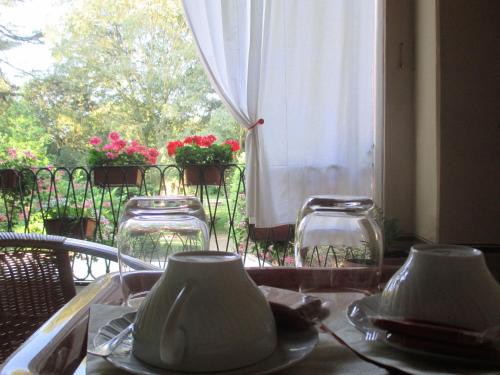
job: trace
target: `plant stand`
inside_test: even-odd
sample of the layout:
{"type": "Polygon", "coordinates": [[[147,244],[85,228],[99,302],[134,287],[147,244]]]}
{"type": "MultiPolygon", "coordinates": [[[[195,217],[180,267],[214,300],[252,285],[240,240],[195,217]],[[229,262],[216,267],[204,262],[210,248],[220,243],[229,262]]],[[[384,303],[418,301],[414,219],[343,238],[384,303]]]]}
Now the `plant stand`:
{"type": "Polygon", "coordinates": [[[53,219],[48,219],[44,220],[44,226],[47,234],[56,235],[80,239],[92,239],[96,228],[96,221],[91,218],[55,218],[53,219]]]}
{"type": "Polygon", "coordinates": [[[143,175],[140,167],[134,166],[107,166],[105,167],[97,167],[93,169],[94,175],[94,184],[101,187],[106,186],[116,187],[123,186],[135,186],[140,187],[143,180],[143,175]]]}
{"type": "Polygon", "coordinates": [[[188,186],[209,185],[219,185],[223,176],[224,170],[219,166],[188,166],[184,168],[184,184],[188,186]]]}

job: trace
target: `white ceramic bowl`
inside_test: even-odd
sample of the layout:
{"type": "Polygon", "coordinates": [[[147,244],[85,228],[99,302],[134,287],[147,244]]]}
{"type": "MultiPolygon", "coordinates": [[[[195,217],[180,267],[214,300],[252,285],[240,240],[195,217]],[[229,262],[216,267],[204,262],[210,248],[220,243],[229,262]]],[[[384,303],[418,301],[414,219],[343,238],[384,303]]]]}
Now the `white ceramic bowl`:
{"type": "Polygon", "coordinates": [[[407,260],[388,282],[381,296],[379,306],[379,313],[383,315],[431,322],[450,325],[479,331],[500,324],[500,286],[493,277],[486,264],[482,252],[471,247],[448,245],[414,245],[407,260]]]}

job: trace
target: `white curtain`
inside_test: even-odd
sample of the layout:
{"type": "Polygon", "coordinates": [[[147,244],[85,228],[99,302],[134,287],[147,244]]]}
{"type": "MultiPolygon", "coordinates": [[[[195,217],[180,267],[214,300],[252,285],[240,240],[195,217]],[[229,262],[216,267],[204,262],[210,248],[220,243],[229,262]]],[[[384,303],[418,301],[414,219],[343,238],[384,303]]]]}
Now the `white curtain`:
{"type": "Polygon", "coordinates": [[[305,197],[314,194],[355,194],[372,195],[374,130],[375,122],[375,59],[376,1],[356,0],[184,0],[184,8],[204,65],[215,89],[233,115],[243,127],[250,128],[260,117],[266,121],[263,125],[252,128],[246,140],[247,168],[247,208],[250,219],[258,227],[268,227],[295,222],[297,212],[305,197]]]}

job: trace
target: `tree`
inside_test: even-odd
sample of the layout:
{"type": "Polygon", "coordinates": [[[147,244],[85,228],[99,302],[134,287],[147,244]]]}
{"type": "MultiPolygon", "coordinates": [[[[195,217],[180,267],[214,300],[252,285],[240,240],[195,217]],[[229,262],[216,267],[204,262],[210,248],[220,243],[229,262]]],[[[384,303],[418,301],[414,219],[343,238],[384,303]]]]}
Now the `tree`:
{"type": "Polygon", "coordinates": [[[120,131],[126,138],[136,138],[143,143],[162,147],[168,140],[200,132],[205,133],[210,131],[206,126],[210,123],[212,114],[216,110],[218,120],[227,123],[232,122],[234,129],[227,137],[237,137],[240,131],[227,112],[220,113],[221,102],[213,92],[198,59],[190,31],[185,22],[179,1],[165,0],[84,0],[77,3],[67,18],[53,53],[57,62],[53,74],[46,76],[43,80],[33,81],[27,91],[53,139],[57,150],[72,147],[76,150],[84,148],[86,140],[93,134],[103,136],[111,130],[120,131]]]}
{"type": "Polygon", "coordinates": [[[0,118],[0,159],[4,158],[7,148],[13,148],[19,151],[29,151],[38,156],[39,162],[45,163],[49,161],[45,158],[47,146],[50,140],[40,123],[36,115],[33,111],[31,104],[21,99],[9,102],[6,106],[0,118]]]}

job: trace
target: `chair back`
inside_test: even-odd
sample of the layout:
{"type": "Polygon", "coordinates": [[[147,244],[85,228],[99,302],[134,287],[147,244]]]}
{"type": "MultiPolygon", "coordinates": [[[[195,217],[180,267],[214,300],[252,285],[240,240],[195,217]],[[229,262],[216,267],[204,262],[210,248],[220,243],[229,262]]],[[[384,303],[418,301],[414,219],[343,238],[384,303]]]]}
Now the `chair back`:
{"type": "Polygon", "coordinates": [[[0,233],[0,364],[37,329],[76,294],[68,251],[64,247],[65,237],[41,235],[9,233],[0,233]]]}

